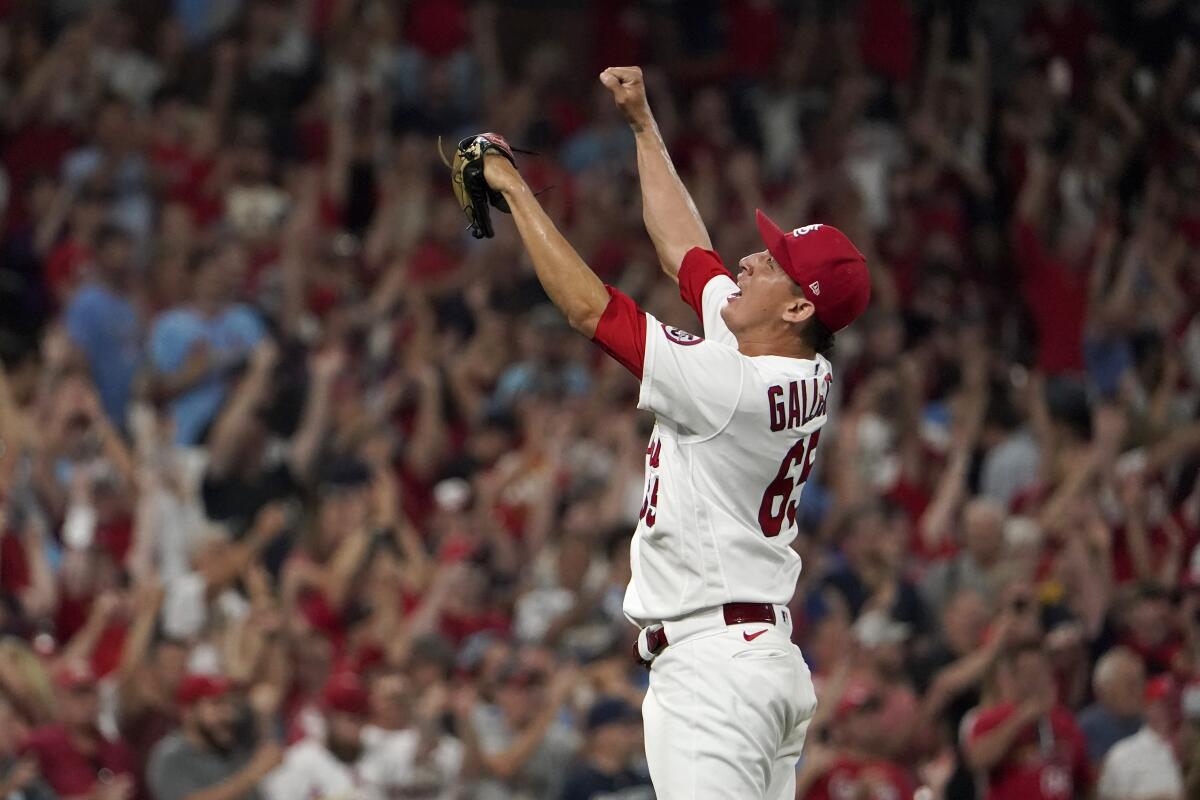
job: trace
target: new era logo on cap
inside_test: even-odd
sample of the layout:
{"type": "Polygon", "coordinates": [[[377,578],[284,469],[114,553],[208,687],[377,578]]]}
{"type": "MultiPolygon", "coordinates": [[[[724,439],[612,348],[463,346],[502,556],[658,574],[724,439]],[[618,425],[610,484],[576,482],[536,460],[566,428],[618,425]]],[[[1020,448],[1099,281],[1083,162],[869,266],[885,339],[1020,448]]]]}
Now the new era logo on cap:
{"type": "Polygon", "coordinates": [[[843,329],[864,312],[870,300],[870,279],[863,256],[842,232],[833,226],[817,223],[795,228],[788,236],[759,209],[756,214],[759,231],[768,251],[785,272],[804,290],[807,298],[813,304],[817,318],[833,332],[843,329]]]}

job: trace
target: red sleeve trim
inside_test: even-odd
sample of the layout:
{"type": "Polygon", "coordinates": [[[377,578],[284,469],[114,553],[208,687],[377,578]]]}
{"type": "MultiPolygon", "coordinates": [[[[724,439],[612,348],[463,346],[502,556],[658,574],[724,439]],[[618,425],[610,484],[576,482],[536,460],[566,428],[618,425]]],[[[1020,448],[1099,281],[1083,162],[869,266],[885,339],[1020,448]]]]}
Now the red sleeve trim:
{"type": "Polygon", "coordinates": [[[597,325],[593,340],[637,378],[642,380],[646,345],[646,313],[629,297],[614,287],[606,286],[610,299],[597,325]]]}
{"type": "Polygon", "coordinates": [[[715,252],[698,247],[694,247],[685,254],[678,272],[678,279],[681,297],[695,312],[703,323],[702,297],[704,288],[712,278],[720,276],[730,277],[729,273],[715,252]]]}

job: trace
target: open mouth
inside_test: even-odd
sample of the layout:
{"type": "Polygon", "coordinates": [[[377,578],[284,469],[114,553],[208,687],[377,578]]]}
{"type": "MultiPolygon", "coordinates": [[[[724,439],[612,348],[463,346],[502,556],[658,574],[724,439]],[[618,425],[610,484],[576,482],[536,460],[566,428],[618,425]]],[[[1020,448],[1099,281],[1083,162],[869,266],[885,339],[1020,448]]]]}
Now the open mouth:
{"type": "Polygon", "coordinates": [[[743,293],[739,290],[730,294],[727,298],[727,302],[731,302],[741,297],[743,293]]]}

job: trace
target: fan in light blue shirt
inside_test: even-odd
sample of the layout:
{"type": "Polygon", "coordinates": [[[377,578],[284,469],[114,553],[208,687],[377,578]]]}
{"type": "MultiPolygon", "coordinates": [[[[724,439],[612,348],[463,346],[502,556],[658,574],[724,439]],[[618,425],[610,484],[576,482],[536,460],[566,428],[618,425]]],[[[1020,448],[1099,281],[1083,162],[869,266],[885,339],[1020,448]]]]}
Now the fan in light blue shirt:
{"type": "Polygon", "coordinates": [[[264,337],[266,329],[258,315],[250,306],[233,301],[236,290],[236,269],[231,263],[230,253],[203,253],[194,267],[193,304],[166,311],[155,320],[149,341],[149,355],[152,366],[160,376],[176,377],[189,370],[192,359],[199,359],[204,368],[187,385],[178,387],[169,405],[175,427],[175,443],[182,445],[198,445],[225,401],[231,387],[231,371],[246,361],[254,348],[264,337]]]}
{"type": "Polygon", "coordinates": [[[96,261],[92,266],[92,277],[75,292],[64,312],[64,323],[68,335],[74,345],[84,356],[106,414],[116,427],[124,428],[126,410],[132,393],[133,383],[142,355],[142,322],[140,313],[123,291],[129,277],[133,250],[132,240],[122,229],[106,225],[96,234],[96,261]]]}

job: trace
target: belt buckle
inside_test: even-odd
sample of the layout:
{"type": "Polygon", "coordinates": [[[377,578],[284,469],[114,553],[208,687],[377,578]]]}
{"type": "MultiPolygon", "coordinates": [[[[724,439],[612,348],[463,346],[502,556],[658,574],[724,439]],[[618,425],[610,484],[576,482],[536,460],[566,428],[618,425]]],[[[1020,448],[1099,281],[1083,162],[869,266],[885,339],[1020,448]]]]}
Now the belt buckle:
{"type": "Polygon", "coordinates": [[[731,625],[753,623],[777,624],[778,618],[773,605],[764,603],[746,603],[739,602],[725,604],[722,608],[725,625],[731,625]]]}

